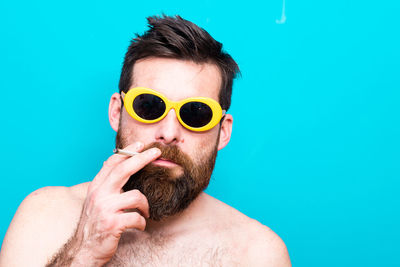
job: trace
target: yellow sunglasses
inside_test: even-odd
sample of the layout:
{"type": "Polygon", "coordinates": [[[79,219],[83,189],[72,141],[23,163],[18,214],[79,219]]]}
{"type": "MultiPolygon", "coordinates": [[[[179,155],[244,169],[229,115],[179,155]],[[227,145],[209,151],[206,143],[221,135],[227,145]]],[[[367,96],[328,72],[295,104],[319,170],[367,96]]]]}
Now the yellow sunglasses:
{"type": "Polygon", "coordinates": [[[151,89],[143,87],[136,87],[130,89],[127,93],[121,92],[122,97],[126,111],[136,120],[145,123],[155,123],[161,120],[167,115],[171,108],[173,108],[181,125],[192,131],[206,131],[214,127],[221,119],[225,114],[226,111],[222,109],[219,103],[211,98],[203,97],[194,97],[175,102],[168,99],[160,93],[151,89]]]}

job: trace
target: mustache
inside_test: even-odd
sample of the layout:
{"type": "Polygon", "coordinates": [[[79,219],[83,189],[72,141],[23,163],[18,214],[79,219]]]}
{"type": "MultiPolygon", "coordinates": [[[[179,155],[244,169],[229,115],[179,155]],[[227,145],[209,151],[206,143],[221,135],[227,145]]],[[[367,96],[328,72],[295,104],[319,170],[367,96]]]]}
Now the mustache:
{"type": "Polygon", "coordinates": [[[152,148],[156,148],[160,149],[161,153],[160,158],[171,161],[179,165],[184,166],[188,164],[188,162],[192,161],[190,157],[179,148],[178,146],[174,145],[161,145],[163,144],[157,142],[153,142],[145,146],[144,149],[145,150],[152,148]]]}

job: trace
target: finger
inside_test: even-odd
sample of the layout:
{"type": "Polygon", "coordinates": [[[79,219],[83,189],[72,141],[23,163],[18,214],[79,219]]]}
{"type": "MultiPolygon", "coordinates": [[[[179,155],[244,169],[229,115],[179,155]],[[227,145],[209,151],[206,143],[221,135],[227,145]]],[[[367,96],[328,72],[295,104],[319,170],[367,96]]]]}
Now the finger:
{"type": "Polygon", "coordinates": [[[123,231],[127,229],[132,229],[132,228],[144,231],[146,226],[146,221],[144,217],[137,212],[128,212],[120,214],[118,216],[119,229],[122,229],[123,231]]]}
{"type": "Polygon", "coordinates": [[[149,206],[147,198],[140,191],[135,189],[136,190],[131,190],[123,193],[118,196],[118,199],[115,200],[112,205],[112,209],[115,211],[123,211],[127,209],[137,209],[144,217],[148,218],[149,216],[149,206]]]}
{"type": "Polygon", "coordinates": [[[151,148],[137,155],[129,158],[117,165],[110,173],[107,179],[103,182],[102,187],[106,190],[111,190],[111,192],[120,192],[122,188],[125,184],[131,175],[132,175],[157,158],[160,156],[161,152],[158,148],[151,148]]]}
{"type": "MultiPolygon", "coordinates": [[[[99,186],[100,184],[104,182],[104,181],[111,171],[115,166],[129,158],[129,156],[115,154],[111,156],[103,163],[103,167],[92,181],[90,186],[92,191],[93,190],[99,186]]],[[[135,152],[141,152],[144,146],[143,143],[139,142],[135,142],[135,143],[129,145],[125,148],[124,149],[135,152]]]]}

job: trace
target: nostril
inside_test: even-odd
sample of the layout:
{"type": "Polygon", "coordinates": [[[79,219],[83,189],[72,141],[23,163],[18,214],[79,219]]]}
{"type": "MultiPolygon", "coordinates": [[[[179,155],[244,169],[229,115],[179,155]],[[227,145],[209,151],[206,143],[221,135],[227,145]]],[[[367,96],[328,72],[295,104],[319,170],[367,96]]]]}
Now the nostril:
{"type": "Polygon", "coordinates": [[[160,143],[161,143],[165,145],[171,145],[176,144],[178,143],[177,139],[172,139],[158,138],[160,139],[155,139],[160,143]]]}

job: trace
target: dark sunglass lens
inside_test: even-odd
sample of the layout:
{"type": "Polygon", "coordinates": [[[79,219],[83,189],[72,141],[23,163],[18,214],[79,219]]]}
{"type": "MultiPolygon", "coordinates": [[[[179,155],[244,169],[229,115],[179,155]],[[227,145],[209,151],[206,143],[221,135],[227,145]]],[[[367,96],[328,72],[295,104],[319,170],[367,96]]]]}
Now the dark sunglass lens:
{"type": "Polygon", "coordinates": [[[201,102],[188,102],[181,107],[180,112],[180,116],[183,122],[192,127],[201,127],[206,125],[211,121],[212,117],[212,112],[211,108],[207,105],[201,102]]]}
{"type": "Polygon", "coordinates": [[[150,94],[141,94],[134,99],[133,104],[133,108],[137,115],[142,118],[146,120],[153,120],[159,118],[164,112],[166,108],[166,106],[164,102],[160,97],[150,94]]]}

